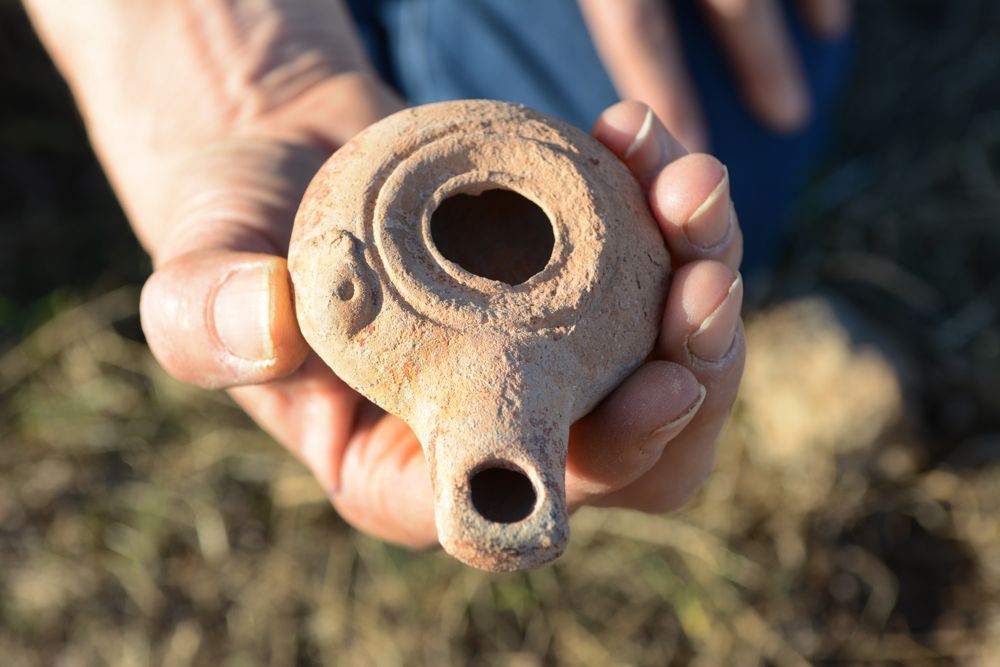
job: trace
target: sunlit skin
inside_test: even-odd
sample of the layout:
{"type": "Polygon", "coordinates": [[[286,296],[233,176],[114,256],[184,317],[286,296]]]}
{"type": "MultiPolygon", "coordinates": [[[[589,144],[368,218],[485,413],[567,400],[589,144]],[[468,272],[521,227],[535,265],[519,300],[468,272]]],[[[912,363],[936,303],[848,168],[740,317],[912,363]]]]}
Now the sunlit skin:
{"type": "MultiPolygon", "coordinates": [[[[421,546],[436,544],[429,477],[419,443],[404,422],[382,411],[345,385],[308,349],[296,325],[284,258],[295,211],[309,179],[330,153],[363,128],[404,105],[376,76],[352,31],[346,10],[334,0],[275,0],[254,2],[93,0],[85,5],[54,0],[30,0],[27,4],[35,24],[77,97],[97,152],[140,240],[153,258],[155,271],[142,292],[142,324],[156,359],[176,378],[210,388],[224,388],[257,422],[310,468],[339,512],[358,529],[401,544],[421,546]]],[[[652,104],[629,101],[610,106],[597,120],[592,133],[629,166],[644,188],[676,267],[652,358],[572,428],[566,486],[570,505],[622,506],[652,513],[676,509],[702,484],[713,464],[717,437],[735,399],[745,355],[740,311],[744,287],[738,273],[743,240],[729,192],[729,173],[714,157],[682,148],[699,145],[694,125],[662,100],[692,99],[670,73],[683,70],[676,60],[662,59],[658,69],[641,54],[608,54],[607,42],[641,43],[636,21],[604,16],[590,1],[581,3],[618,90],[652,104]],[[657,114],[679,129],[680,140],[666,130],[657,114]],[[621,69],[629,63],[644,75],[628,78],[621,69]]],[[[846,26],[847,14],[818,9],[820,2],[802,2],[813,23],[833,34],[846,26]]],[[[705,2],[727,18],[768,10],[765,0],[705,2]]],[[[755,48],[753,38],[738,46],[723,37],[737,61],[755,48]]],[[[607,6],[650,12],[649,3],[632,0],[607,6]]],[[[771,124],[791,126],[801,120],[786,109],[771,124]]],[[[773,26],[756,13],[747,25],[773,26]]]]}

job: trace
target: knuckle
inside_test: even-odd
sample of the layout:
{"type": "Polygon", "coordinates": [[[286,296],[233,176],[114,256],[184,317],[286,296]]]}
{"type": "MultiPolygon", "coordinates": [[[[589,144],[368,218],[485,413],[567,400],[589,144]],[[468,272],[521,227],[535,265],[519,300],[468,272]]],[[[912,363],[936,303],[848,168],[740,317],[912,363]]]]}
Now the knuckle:
{"type": "Polygon", "coordinates": [[[689,482],[674,486],[667,486],[645,495],[633,504],[634,509],[650,514],[667,514],[681,507],[701,485],[700,479],[696,484],[689,482]]]}

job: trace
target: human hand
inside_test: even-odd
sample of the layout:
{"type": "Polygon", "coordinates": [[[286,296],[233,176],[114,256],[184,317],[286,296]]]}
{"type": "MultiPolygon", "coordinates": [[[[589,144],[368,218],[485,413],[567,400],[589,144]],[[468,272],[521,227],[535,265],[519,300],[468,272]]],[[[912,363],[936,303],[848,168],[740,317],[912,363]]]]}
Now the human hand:
{"type": "MultiPolygon", "coordinates": [[[[679,39],[667,0],[578,0],[600,56],[622,99],[637,99],[649,104],[674,135],[690,150],[705,150],[709,139],[692,83],[683,62],[679,39]]],[[[747,105],[761,122],[779,132],[795,131],[806,122],[810,114],[810,101],[798,58],[784,22],[778,0],[701,0],[699,4],[725,52],[747,105]]],[[[846,33],[850,26],[852,0],[797,0],[798,9],[807,26],[820,38],[834,39],[846,33]]]]}
{"type": "MultiPolygon", "coordinates": [[[[329,152],[358,130],[399,106],[360,61],[325,53],[320,17],[278,11],[234,17],[224,6],[196,20],[171,14],[179,4],[157,6],[104,0],[89,6],[84,27],[99,30],[144,26],[145,33],[119,53],[91,55],[85,40],[60,40],[80,49],[57,56],[79,98],[96,146],[141,238],[154,257],[155,272],[142,292],[142,322],[155,357],[174,377],[210,388],[229,387],[230,394],[262,426],[309,467],[346,520],[377,536],[414,547],[436,542],[429,476],[419,443],[405,423],[377,408],[341,382],[306,346],[296,325],[284,259],[294,212],[309,179],[329,152]],[[190,37],[206,18],[237,43],[237,48],[206,56],[204,36],[190,37]]],[[[715,440],[735,395],[744,356],[739,311],[742,289],[737,274],[741,239],[730,204],[724,168],[708,156],[688,156],[643,106],[625,102],[604,113],[594,134],[627,162],[644,184],[674,260],[675,273],[655,356],[572,429],[566,489],[571,508],[591,503],[661,511],[677,506],[702,482],[712,463],[715,440]]],[[[67,31],[55,25],[73,12],[46,12],[44,0],[33,0],[35,17],[44,34],[67,31]]]]}
{"type": "MultiPolygon", "coordinates": [[[[688,155],[643,105],[628,101],[605,111],[595,127],[595,136],[626,162],[643,186],[672,256],[675,272],[663,315],[659,341],[650,359],[596,408],[571,428],[566,477],[567,499],[572,510],[584,505],[621,506],[652,512],[669,511],[684,501],[705,479],[713,462],[716,438],[735,397],[744,357],[740,312],[742,285],[735,270],[741,254],[741,237],[729,197],[727,171],[708,155],[688,155]]],[[[330,494],[333,504],[350,523],[381,538],[413,546],[433,544],[437,539],[428,469],[418,439],[400,418],[387,414],[348,388],[313,355],[297,373],[270,383],[231,389],[233,396],[267,429],[307,463],[330,494]]]]}

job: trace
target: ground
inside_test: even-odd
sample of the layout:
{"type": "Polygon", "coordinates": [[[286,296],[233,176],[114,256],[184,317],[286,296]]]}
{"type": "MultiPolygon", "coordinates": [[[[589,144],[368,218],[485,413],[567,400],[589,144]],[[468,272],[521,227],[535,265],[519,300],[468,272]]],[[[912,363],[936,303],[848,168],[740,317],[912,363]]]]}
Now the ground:
{"type": "Polygon", "coordinates": [[[356,534],[337,517],[305,470],[259,431],[224,396],[182,386],[165,376],[150,358],[137,326],[137,293],[148,267],[102,177],[66,91],[35,41],[16,2],[0,2],[0,266],[0,652],[4,665],[393,665],[996,665],[1000,648],[1000,5],[987,0],[946,3],[898,0],[861,6],[857,70],[831,154],[800,200],[798,232],[768,288],[759,290],[749,315],[750,357],[743,395],[726,433],[716,474],[688,509],[668,517],[585,510],[573,519],[571,549],[557,564],[530,573],[491,575],[471,570],[437,552],[411,553],[356,534]]]}

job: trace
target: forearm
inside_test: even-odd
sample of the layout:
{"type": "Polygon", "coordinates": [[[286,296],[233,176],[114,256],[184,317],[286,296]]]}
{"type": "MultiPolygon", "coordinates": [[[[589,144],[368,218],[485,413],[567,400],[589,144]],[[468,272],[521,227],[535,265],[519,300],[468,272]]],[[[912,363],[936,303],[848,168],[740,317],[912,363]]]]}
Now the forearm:
{"type": "Polygon", "coordinates": [[[377,82],[355,33],[348,13],[339,0],[91,0],[85,3],[67,3],[62,0],[26,0],[26,5],[41,36],[76,97],[97,152],[141,239],[148,247],[156,245],[176,203],[179,175],[208,148],[237,140],[260,140],[336,146],[345,140],[327,120],[332,116],[372,116],[365,106],[378,105],[387,93],[377,82]]]}

